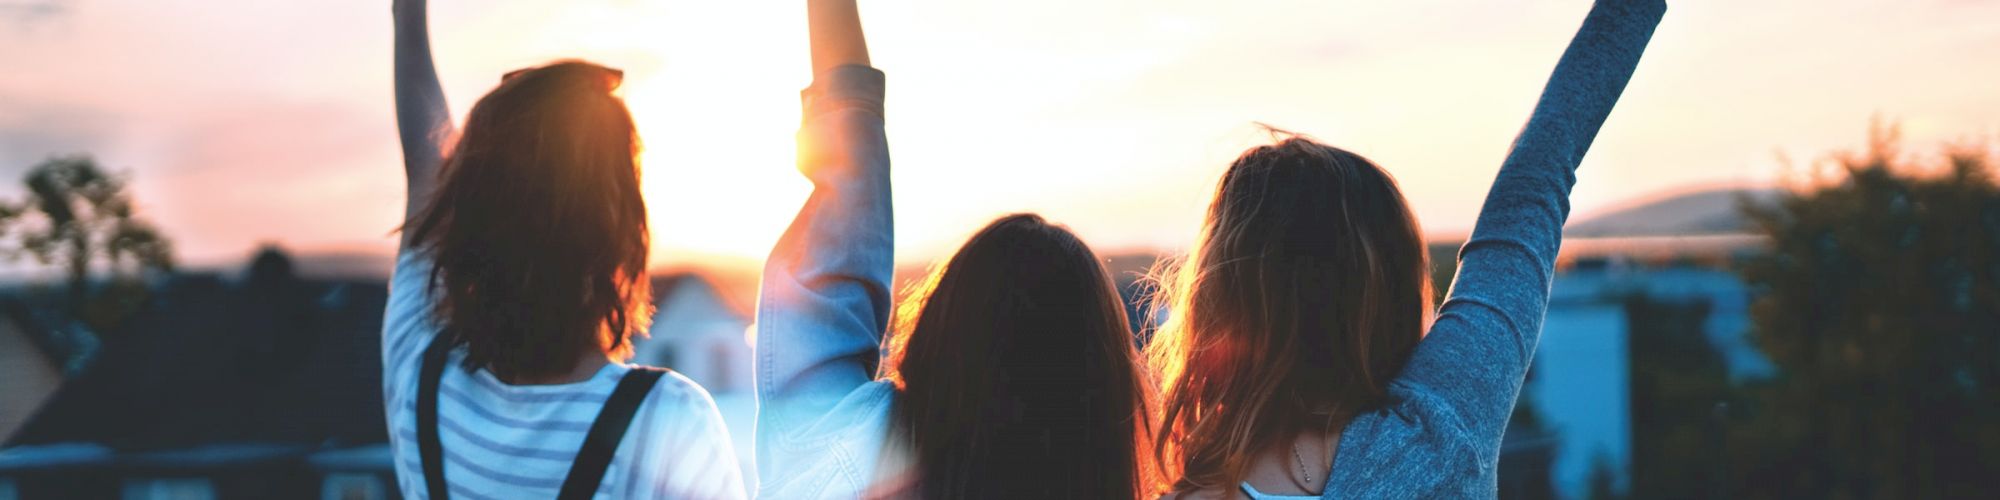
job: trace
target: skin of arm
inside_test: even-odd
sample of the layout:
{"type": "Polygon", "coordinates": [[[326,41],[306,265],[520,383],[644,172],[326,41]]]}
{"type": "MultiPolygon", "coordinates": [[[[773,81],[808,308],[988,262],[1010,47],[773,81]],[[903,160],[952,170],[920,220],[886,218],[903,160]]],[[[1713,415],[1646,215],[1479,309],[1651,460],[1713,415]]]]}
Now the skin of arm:
{"type": "MultiPolygon", "coordinates": [[[[425,207],[443,157],[442,140],[455,132],[439,78],[433,62],[427,27],[427,0],[396,0],[392,6],[394,22],[394,90],[398,130],[402,147],[407,184],[404,220],[409,220],[425,207]]],[[[407,230],[402,243],[406,247],[409,243],[407,230]]]]}
{"type": "Polygon", "coordinates": [[[870,62],[856,2],[852,0],[807,0],[807,8],[811,48],[812,67],[815,75],[822,74],[836,67],[849,64],[867,66],[870,62]]]}

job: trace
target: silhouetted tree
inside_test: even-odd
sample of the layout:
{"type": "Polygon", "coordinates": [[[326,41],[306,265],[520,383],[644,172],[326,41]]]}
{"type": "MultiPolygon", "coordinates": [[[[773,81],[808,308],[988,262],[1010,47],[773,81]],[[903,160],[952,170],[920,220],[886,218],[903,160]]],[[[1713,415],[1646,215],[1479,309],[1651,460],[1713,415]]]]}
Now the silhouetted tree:
{"type": "Polygon", "coordinates": [[[1426,245],[1431,274],[1430,278],[1433,289],[1433,306],[1441,305],[1455,277],[1457,267],[1457,253],[1463,242],[1431,242],[1426,245]]]}
{"type": "Polygon", "coordinates": [[[283,373],[301,364],[301,360],[310,353],[313,336],[306,334],[312,325],[318,324],[311,289],[296,273],[291,257],[282,248],[268,243],[255,254],[247,271],[241,292],[243,302],[234,321],[242,331],[257,332],[240,342],[247,355],[242,357],[242,373],[264,376],[283,373]]]}
{"type": "MultiPolygon", "coordinates": [[[[1631,436],[1632,442],[1630,499],[1674,499],[1711,497],[1718,481],[1716,464],[1723,460],[1722,437],[1714,409],[1733,396],[1724,359],[1708,340],[1705,327],[1713,305],[1705,300],[1668,300],[1635,293],[1624,300],[1629,335],[1631,436]]],[[[1593,475],[1593,492],[1598,487],[1593,475]]],[[[1593,493],[1593,498],[1609,498],[1593,493]]]]}
{"type": "Polygon", "coordinates": [[[1986,498],[2000,464],[2000,398],[1995,394],[1996,371],[2000,371],[2000,205],[1992,155],[1977,147],[1948,148],[1941,161],[1930,164],[1899,152],[1895,129],[1876,127],[1866,152],[1838,157],[1844,175],[1837,181],[1783,195],[1775,206],[1744,208],[1771,244],[1770,252],[1747,260],[1742,275],[1760,293],[1752,309],[1755,340],[1780,369],[1779,379],[1763,387],[1747,422],[1733,431],[1738,497],[1839,498],[1986,498]]]}
{"type": "Polygon", "coordinates": [[[133,202],[123,180],[104,171],[91,157],[81,155],[51,158],[33,167],[24,178],[28,198],[19,203],[0,204],[0,218],[20,247],[16,254],[24,252],[44,264],[61,266],[65,270],[67,302],[72,311],[89,319],[121,315],[131,309],[136,285],[133,272],[172,270],[173,262],[170,243],[147,222],[135,217],[133,202]],[[100,260],[114,278],[99,302],[92,302],[91,269],[100,260]]]}
{"type": "MultiPolygon", "coordinates": [[[[1502,500],[1537,500],[1551,498],[1555,495],[1551,472],[1557,438],[1544,426],[1529,394],[1523,392],[1516,402],[1505,431],[1498,471],[1498,498],[1502,500]]],[[[1527,373],[1527,384],[1534,385],[1540,372],[1531,366],[1527,373]]]]}
{"type": "Polygon", "coordinates": [[[1630,497],[1619,494],[1616,488],[1616,476],[1610,458],[1600,453],[1593,456],[1588,478],[1588,488],[1585,499],[1594,500],[1621,500],[1630,497]]]}

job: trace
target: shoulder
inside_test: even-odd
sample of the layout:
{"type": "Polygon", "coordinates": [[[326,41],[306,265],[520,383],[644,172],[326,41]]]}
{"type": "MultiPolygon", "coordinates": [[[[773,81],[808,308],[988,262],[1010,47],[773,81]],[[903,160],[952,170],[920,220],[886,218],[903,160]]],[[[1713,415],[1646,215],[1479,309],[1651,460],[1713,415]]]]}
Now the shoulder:
{"type": "Polygon", "coordinates": [[[391,273],[390,286],[392,290],[402,288],[407,285],[428,283],[434,263],[429,250],[416,247],[406,246],[398,250],[391,273]]]}
{"type": "MultiPolygon", "coordinates": [[[[707,447],[720,446],[730,441],[727,425],[714,398],[700,385],[674,371],[633,365],[632,370],[658,371],[661,375],[649,392],[632,424],[651,441],[673,443],[668,448],[707,447]]],[[[661,443],[648,443],[652,446],[661,443]]]]}
{"type": "MultiPolygon", "coordinates": [[[[830,402],[828,410],[789,418],[782,416],[768,416],[759,422],[761,437],[772,450],[787,453],[804,453],[820,457],[830,447],[839,447],[872,456],[883,448],[891,433],[897,389],[887,380],[876,380],[864,384],[830,402]]],[[[860,463],[875,464],[876,460],[868,457],[860,463]]]]}
{"type": "Polygon", "coordinates": [[[391,397],[401,392],[401,383],[415,379],[421,356],[439,330],[439,324],[432,315],[434,303],[433,294],[430,288],[431,261],[421,250],[405,248],[400,250],[390,280],[383,314],[381,347],[383,355],[386,390],[391,397]]]}
{"type": "Polygon", "coordinates": [[[646,366],[634,365],[628,369],[660,372],[659,381],[652,387],[648,397],[649,402],[658,406],[663,410],[702,413],[715,413],[716,407],[714,399],[706,389],[677,372],[667,369],[646,366]]]}
{"type": "MultiPolygon", "coordinates": [[[[1465,426],[1460,411],[1445,398],[1421,386],[1398,383],[1390,385],[1391,402],[1379,409],[1356,416],[1342,432],[1339,450],[1341,467],[1335,468],[1334,481],[1341,482],[1342,477],[1399,478],[1392,483],[1409,487],[1410,491],[1424,490],[1445,477],[1456,477],[1457,473],[1440,473],[1446,471],[1472,472],[1489,464],[1482,465],[1485,456],[1475,437],[1465,426]]],[[[1366,489],[1365,484],[1348,484],[1366,489]]]]}
{"type": "Polygon", "coordinates": [[[1161,495],[1158,500],[1233,500],[1242,496],[1234,490],[1227,489],[1205,488],[1197,490],[1184,490],[1171,492],[1161,495]]]}
{"type": "Polygon", "coordinates": [[[434,264],[425,250],[405,248],[399,251],[388,284],[388,295],[385,314],[385,329],[392,331],[420,327],[436,328],[429,319],[434,293],[431,280],[434,264]]]}
{"type": "Polygon", "coordinates": [[[1390,402],[1380,409],[1357,417],[1344,434],[1343,440],[1357,432],[1370,434],[1364,438],[1398,443],[1448,453],[1469,445],[1472,433],[1467,426],[1466,415],[1451,397],[1429,386],[1399,380],[1389,386],[1390,402]]]}
{"type": "Polygon", "coordinates": [[[808,442],[827,440],[847,440],[862,436],[876,436],[884,434],[893,418],[893,411],[899,392],[891,381],[877,379],[861,385],[841,396],[827,411],[813,416],[809,422],[801,422],[791,434],[796,439],[808,442]]]}

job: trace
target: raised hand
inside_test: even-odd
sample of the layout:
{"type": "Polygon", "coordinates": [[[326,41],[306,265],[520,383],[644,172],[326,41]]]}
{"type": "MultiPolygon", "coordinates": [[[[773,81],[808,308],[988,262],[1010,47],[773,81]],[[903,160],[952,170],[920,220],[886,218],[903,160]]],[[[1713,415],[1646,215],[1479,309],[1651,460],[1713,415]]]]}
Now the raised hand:
{"type": "Polygon", "coordinates": [[[835,67],[849,64],[870,65],[867,48],[855,0],[807,0],[812,66],[815,74],[821,74],[835,67]]]}
{"type": "Polygon", "coordinates": [[[441,141],[453,133],[449,112],[432,58],[427,27],[427,2],[423,0],[395,0],[391,3],[394,22],[394,88],[398,127],[404,156],[407,186],[405,221],[425,206],[443,156],[441,141]]]}

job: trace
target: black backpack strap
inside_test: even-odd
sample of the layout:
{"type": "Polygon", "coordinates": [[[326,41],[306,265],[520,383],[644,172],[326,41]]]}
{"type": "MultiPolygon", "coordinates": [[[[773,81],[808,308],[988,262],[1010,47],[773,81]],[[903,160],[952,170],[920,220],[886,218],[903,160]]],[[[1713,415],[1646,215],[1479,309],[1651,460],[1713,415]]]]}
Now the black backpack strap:
{"type": "Polygon", "coordinates": [[[664,370],[634,366],[621,379],[589,430],[557,498],[561,500],[582,500],[591,498],[599,487],[621,440],[639,408],[646,400],[647,396],[664,374],[664,370]]]}
{"type": "Polygon", "coordinates": [[[423,474],[428,488],[428,498],[432,500],[444,500],[449,497],[444,475],[443,457],[438,423],[439,387],[451,345],[444,340],[445,335],[439,333],[423,353],[417,396],[417,436],[423,474]]]}

